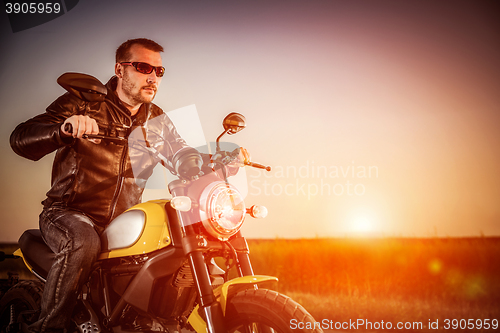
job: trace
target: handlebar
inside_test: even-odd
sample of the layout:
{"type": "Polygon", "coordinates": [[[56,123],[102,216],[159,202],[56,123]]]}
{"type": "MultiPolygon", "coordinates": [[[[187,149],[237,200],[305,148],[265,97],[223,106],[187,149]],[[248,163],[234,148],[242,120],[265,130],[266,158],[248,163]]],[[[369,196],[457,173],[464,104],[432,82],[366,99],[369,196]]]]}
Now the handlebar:
{"type": "MultiPolygon", "coordinates": [[[[126,139],[122,138],[108,136],[97,134],[85,134],[81,137],[84,139],[103,139],[107,140],[122,141],[126,139]]],[[[244,165],[266,170],[267,172],[271,171],[271,166],[267,166],[257,163],[246,161],[245,160],[244,165]]],[[[64,130],[69,133],[73,133],[73,128],[71,123],[66,123],[64,127],[64,130]]]]}
{"type": "MultiPolygon", "coordinates": [[[[124,138],[108,136],[97,134],[83,134],[82,137],[84,139],[101,139],[115,141],[121,141],[125,140],[124,138]]],[[[73,128],[71,123],[66,123],[64,127],[64,130],[69,133],[73,133],[73,128]]]]}

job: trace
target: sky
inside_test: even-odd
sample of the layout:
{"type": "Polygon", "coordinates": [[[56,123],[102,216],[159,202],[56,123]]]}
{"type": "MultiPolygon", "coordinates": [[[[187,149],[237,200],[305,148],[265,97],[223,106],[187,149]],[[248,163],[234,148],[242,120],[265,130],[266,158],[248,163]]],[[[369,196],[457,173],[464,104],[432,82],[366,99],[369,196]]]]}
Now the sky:
{"type": "MultiPolygon", "coordinates": [[[[63,72],[84,72],[106,82],[113,74],[115,49],[126,39],[141,37],[151,38],[164,46],[163,62],[167,70],[154,102],[167,112],[195,104],[206,141],[214,141],[222,130],[221,120],[230,112],[240,112],[247,118],[247,129],[227,139],[247,149],[253,161],[272,166],[271,173],[245,167],[247,183],[247,205],[265,205],[270,212],[266,220],[246,219],[243,231],[248,238],[353,237],[366,236],[413,237],[500,236],[500,61],[500,12],[493,1],[309,1],[228,1],[80,0],[74,8],[56,19],[33,28],[13,33],[6,14],[0,13],[1,72],[0,172],[2,176],[0,242],[15,242],[25,229],[37,227],[41,204],[50,186],[52,154],[35,163],[17,156],[9,147],[9,136],[16,125],[41,112],[64,91],[55,81],[63,72]]],[[[144,200],[169,196],[165,189],[148,189],[144,200]]]]}

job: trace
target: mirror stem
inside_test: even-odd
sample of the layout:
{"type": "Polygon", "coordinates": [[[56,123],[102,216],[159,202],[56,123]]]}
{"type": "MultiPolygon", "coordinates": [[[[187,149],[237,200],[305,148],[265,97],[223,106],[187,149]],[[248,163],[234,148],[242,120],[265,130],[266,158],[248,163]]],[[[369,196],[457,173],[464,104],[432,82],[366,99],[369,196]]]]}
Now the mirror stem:
{"type": "Polygon", "coordinates": [[[220,150],[220,146],[219,142],[222,136],[226,134],[230,131],[230,128],[226,129],[216,140],[216,152],[219,152],[220,150]]]}

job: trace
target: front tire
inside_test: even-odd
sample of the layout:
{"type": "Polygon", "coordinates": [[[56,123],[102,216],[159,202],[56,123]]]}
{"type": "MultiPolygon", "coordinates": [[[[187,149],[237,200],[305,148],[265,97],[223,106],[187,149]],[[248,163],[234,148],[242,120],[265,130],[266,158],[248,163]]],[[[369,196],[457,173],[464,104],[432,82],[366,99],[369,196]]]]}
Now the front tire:
{"type": "Polygon", "coordinates": [[[230,299],[225,316],[228,320],[226,324],[229,333],[243,332],[247,333],[262,332],[269,333],[273,332],[286,333],[322,333],[322,330],[318,322],[299,304],[288,297],[271,290],[263,289],[248,289],[240,292],[230,299]]]}
{"type": "Polygon", "coordinates": [[[22,281],[15,285],[7,291],[0,301],[0,333],[5,333],[10,324],[10,330],[20,330],[22,321],[23,322],[28,325],[38,319],[40,307],[41,298],[43,290],[43,285],[41,282],[34,280],[30,280],[26,281],[22,281]]]}

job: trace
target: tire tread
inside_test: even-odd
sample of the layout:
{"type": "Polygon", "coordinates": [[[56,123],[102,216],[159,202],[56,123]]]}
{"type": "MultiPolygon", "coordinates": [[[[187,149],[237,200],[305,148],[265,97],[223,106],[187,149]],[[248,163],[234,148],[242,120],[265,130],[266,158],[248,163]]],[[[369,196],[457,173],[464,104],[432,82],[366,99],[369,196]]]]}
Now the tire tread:
{"type": "MultiPolygon", "coordinates": [[[[231,298],[230,302],[232,311],[238,312],[236,308],[244,308],[251,304],[264,309],[271,309],[281,318],[285,318],[294,319],[301,323],[310,322],[315,323],[314,318],[309,314],[305,308],[289,297],[272,290],[264,289],[248,289],[238,293],[231,298]]],[[[293,330],[295,332],[321,333],[322,331],[319,325],[315,325],[313,329],[293,330]]]]}

